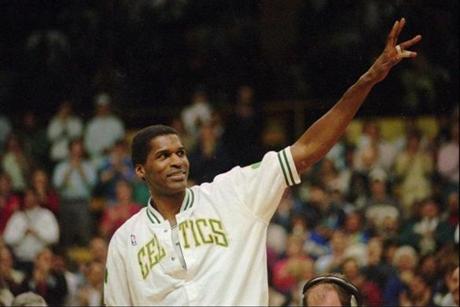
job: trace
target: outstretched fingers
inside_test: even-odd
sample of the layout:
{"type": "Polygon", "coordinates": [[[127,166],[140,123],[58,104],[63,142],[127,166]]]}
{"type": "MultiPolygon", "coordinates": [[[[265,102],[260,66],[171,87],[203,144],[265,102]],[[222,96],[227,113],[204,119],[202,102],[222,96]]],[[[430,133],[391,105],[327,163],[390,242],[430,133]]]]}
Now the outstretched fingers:
{"type": "Polygon", "coordinates": [[[417,43],[422,39],[421,35],[417,35],[411,39],[401,43],[395,46],[397,53],[399,58],[412,58],[417,56],[417,52],[412,51],[406,49],[409,48],[417,43]]]}
{"type": "Polygon", "coordinates": [[[395,22],[388,36],[387,41],[387,45],[394,47],[395,46],[397,41],[397,37],[399,25],[399,21],[395,21],[395,22]]]}

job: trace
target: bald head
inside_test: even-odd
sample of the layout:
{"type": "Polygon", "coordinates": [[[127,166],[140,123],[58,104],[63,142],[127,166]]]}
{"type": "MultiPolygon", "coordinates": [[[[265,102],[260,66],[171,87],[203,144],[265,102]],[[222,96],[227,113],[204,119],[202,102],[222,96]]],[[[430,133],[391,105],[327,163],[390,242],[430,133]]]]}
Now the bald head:
{"type": "Polygon", "coordinates": [[[306,306],[330,306],[328,307],[342,306],[340,299],[335,286],[330,284],[319,284],[314,286],[308,290],[305,294],[306,306]]]}

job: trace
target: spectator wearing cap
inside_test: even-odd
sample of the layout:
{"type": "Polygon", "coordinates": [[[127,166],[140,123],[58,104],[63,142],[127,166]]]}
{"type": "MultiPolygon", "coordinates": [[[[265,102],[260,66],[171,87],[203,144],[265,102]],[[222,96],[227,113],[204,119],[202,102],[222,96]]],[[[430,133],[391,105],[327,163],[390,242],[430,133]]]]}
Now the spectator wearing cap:
{"type": "Polygon", "coordinates": [[[85,129],[84,140],[85,148],[91,159],[97,167],[101,159],[105,157],[112,146],[119,140],[123,139],[125,136],[125,129],[123,121],[111,111],[111,97],[106,93],[99,93],[95,99],[95,115],[89,120],[85,129]]]}
{"type": "Polygon", "coordinates": [[[386,238],[388,235],[388,228],[398,222],[400,215],[398,202],[388,193],[387,178],[386,172],[380,168],[374,168],[369,174],[370,196],[366,205],[365,214],[368,225],[375,233],[386,238]]]}
{"type": "Polygon", "coordinates": [[[212,113],[212,107],[209,98],[208,93],[204,87],[205,86],[199,86],[193,90],[191,99],[191,103],[182,110],[181,114],[181,118],[183,122],[186,131],[190,135],[195,139],[198,137],[199,131],[200,126],[204,123],[210,122],[212,113]]]}

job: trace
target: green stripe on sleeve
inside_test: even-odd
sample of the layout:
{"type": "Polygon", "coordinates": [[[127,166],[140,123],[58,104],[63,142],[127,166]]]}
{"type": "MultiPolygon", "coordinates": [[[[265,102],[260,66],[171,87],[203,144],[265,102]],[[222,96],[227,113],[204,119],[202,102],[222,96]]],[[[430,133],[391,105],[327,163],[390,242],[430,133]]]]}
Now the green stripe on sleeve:
{"type": "Polygon", "coordinates": [[[289,173],[289,179],[290,177],[292,184],[291,184],[292,186],[295,182],[288,160],[286,152],[286,149],[285,149],[282,151],[283,155],[286,165],[287,168],[289,173]]]}
{"type": "Polygon", "coordinates": [[[284,166],[279,152],[277,154],[280,165],[285,179],[286,185],[289,186],[289,183],[285,168],[284,166]]]}

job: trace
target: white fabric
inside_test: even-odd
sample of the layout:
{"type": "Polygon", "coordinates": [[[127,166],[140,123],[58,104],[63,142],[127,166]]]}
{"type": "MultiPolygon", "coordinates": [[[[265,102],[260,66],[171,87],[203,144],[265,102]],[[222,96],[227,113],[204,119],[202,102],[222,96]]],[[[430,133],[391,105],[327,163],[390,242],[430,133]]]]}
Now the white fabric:
{"type": "Polygon", "coordinates": [[[37,254],[44,248],[49,245],[57,242],[59,238],[59,229],[57,221],[53,213],[47,209],[38,207],[35,208],[17,212],[12,215],[7,224],[3,235],[5,242],[12,247],[13,252],[18,259],[22,261],[34,261],[37,254]],[[29,229],[33,231],[34,233],[27,232],[29,229]]]}
{"type": "Polygon", "coordinates": [[[180,240],[187,270],[182,267],[171,239],[171,227],[151,205],[143,209],[119,228],[112,238],[109,247],[107,265],[107,275],[104,292],[106,306],[134,305],[189,306],[249,305],[260,306],[268,304],[268,286],[266,248],[266,236],[268,224],[278,205],[287,186],[300,183],[300,179],[295,167],[289,147],[278,153],[268,152],[260,163],[241,168],[236,167],[226,173],[217,176],[212,183],[207,183],[188,189],[181,210],[176,216],[180,240]]]}

